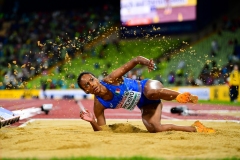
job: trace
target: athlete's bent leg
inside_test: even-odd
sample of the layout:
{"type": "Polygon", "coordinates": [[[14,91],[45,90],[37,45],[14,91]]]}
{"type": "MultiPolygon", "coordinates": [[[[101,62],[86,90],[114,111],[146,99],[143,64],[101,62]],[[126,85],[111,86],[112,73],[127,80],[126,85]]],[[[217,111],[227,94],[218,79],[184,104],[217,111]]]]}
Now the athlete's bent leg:
{"type": "Polygon", "coordinates": [[[179,126],[171,124],[161,124],[162,105],[162,103],[158,103],[160,104],[154,104],[143,106],[141,110],[142,112],[142,120],[145,126],[149,132],[153,133],[157,132],[170,131],[181,131],[192,132],[196,132],[196,128],[193,126],[179,126]]]}

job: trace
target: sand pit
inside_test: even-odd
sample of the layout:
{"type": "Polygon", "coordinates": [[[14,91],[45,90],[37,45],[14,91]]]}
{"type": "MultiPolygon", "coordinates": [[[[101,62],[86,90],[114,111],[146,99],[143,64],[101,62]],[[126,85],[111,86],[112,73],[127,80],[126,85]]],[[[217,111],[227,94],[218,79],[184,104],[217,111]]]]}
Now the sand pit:
{"type": "MultiPolygon", "coordinates": [[[[90,124],[82,120],[37,120],[29,123],[24,127],[20,128],[6,127],[0,129],[1,145],[1,157],[16,158],[34,157],[37,158],[48,158],[57,157],[61,158],[68,157],[92,156],[101,157],[126,157],[139,156],[171,159],[188,158],[207,158],[211,159],[236,157],[240,158],[240,124],[233,122],[216,122],[202,121],[206,126],[215,128],[217,132],[213,134],[192,133],[172,131],[159,133],[148,133],[140,120],[107,120],[108,126],[104,126],[104,131],[98,132],[93,132],[90,124]]],[[[191,125],[194,121],[173,121],[163,120],[162,123],[172,123],[180,125],[191,125]]]]}

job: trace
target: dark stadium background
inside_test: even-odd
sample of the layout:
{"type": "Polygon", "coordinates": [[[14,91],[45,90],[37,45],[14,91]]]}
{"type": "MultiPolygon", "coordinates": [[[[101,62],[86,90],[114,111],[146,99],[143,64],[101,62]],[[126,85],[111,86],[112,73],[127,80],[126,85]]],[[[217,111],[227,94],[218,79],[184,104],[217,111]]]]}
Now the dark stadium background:
{"type": "MultiPolygon", "coordinates": [[[[62,0],[8,0],[1,0],[2,5],[0,9],[0,11],[7,13],[8,12],[12,12],[14,7],[14,6],[18,5],[19,6],[18,13],[41,11],[67,10],[76,9],[86,9],[87,7],[103,5],[106,3],[110,4],[115,7],[117,13],[118,10],[119,12],[120,6],[120,1],[118,0],[101,0],[97,1],[93,0],[88,0],[84,1],[80,0],[66,0],[68,1],[62,0]]],[[[193,22],[184,22],[180,24],[183,25],[190,25],[194,26],[191,32],[196,32],[202,29],[207,25],[213,21],[220,17],[226,13],[232,9],[230,8],[235,8],[238,3],[238,0],[210,0],[212,1],[206,0],[197,0],[197,20],[193,22]]],[[[166,24],[158,25],[164,27],[167,25],[176,25],[176,23],[170,23],[166,24]]],[[[182,33],[181,30],[177,33],[182,33]]]]}
{"type": "MultiPolygon", "coordinates": [[[[48,40],[45,33],[54,34],[55,30],[57,35],[54,35],[50,38],[55,38],[60,35],[59,32],[62,34],[70,31],[71,39],[81,38],[80,48],[82,47],[79,59],[84,59],[86,55],[89,56],[88,61],[92,66],[98,68],[98,74],[102,74],[104,71],[100,69],[99,65],[104,65],[112,62],[112,58],[108,58],[112,56],[116,57],[120,54],[124,54],[131,57],[123,57],[129,59],[134,55],[148,56],[155,59],[159,69],[152,74],[146,75],[153,78],[162,74],[166,69],[166,74],[162,77],[167,80],[167,74],[173,70],[177,71],[170,62],[169,58],[173,53],[177,53],[181,48],[182,52],[189,43],[191,45],[202,40],[212,34],[223,31],[226,32],[225,37],[218,37],[220,42],[225,39],[228,40],[236,38],[234,34],[230,35],[232,31],[221,27],[229,24],[223,24],[223,17],[230,13],[236,18],[239,14],[239,0],[222,1],[214,0],[198,0],[196,7],[196,19],[189,21],[185,21],[166,23],[160,23],[148,25],[141,25],[141,29],[136,35],[132,33],[140,29],[140,27],[130,26],[121,27],[120,14],[120,0],[102,0],[98,1],[90,0],[85,1],[69,0],[65,1],[61,0],[56,1],[44,0],[41,1],[37,0],[0,0],[0,30],[3,26],[4,22],[13,21],[14,25],[12,24],[5,37],[0,37],[1,42],[3,41],[2,45],[5,50],[0,54],[2,55],[0,66],[4,67],[5,71],[2,70],[0,82],[4,81],[4,76],[9,70],[7,66],[15,60],[22,60],[24,56],[20,51],[17,40],[11,40],[11,34],[14,38],[14,33],[22,32],[17,39],[22,39],[22,45],[25,45],[26,39],[30,40],[32,49],[27,51],[40,53],[37,45],[37,41],[44,43],[48,40]],[[117,32],[115,35],[116,39],[108,44],[101,44],[97,46],[92,46],[86,54],[83,51],[87,46],[95,37],[100,37],[91,31],[93,25],[87,20],[91,19],[86,16],[83,22],[80,21],[84,12],[100,16],[96,22],[94,30],[100,30],[100,34],[107,34],[105,29],[100,28],[99,22],[107,24],[108,29],[114,28],[118,28],[121,33],[119,37],[117,32]],[[54,11],[83,11],[78,13],[78,20],[73,19],[65,24],[59,23],[56,29],[48,28],[44,26],[38,29],[40,18],[34,19],[32,15],[42,15],[38,17],[47,15],[49,18],[54,11]],[[149,45],[147,49],[151,54],[145,52],[133,50],[136,49],[135,44],[128,48],[126,44],[130,44],[123,40],[130,38],[142,37],[148,34],[153,35],[161,35],[157,38],[162,38],[166,35],[168,36],[167,40],[173,38],[176,42],[170,42],[171,46],[165,44],[161,44],[156,41],[156,45],[151,46],[150,43],[150,37],[145,45],[149,45]],[[111,56],[105,57],[107,59],[103,64],[96,64],[101,58],[101,50],[107,53],[110,45],[117,46],[117,52],[114,46],[110,52],[111,56]],[[16,30],[22,17],[27,15],[31,17],[32,23],[36,24],[31,29],[31,23],[25,21],[23,26],[20,25],[20,30],[16,30]],[[8,46],[15,47],[15,51],[20,54],[10,53],[17,57],[6,56],[8,46]],[[41,34],[37,33],[39,37],[31,41],[31,33],[34,30],[41,30],[41,34]],[[104,6],[111,8],[109,11],[107,21],[105,18],[104,6]],[[164,68],[160,65],[168,62],[172,66],[164,68]],[[95,57],[100,56],[100,58],[92,62],[92,51],[95,57]],[[122,42],[122,48],[125,52],[119,51],[118,44],[122,42]],[[93,8],[98,7],[98,13],[93,12],[93,8]],[[153,31],[153,26],[162,29],[153,31]],[[79,33],[80,37],[75,37],[75,32],[79,33]],[[161,52],[159,47],[164,47],[161,52]],[[131,56],[129,51],[134,52],[131,56]],[[27,32],[24,27],[28,28],[27,32]],[[30,13],[25,15],[25,13],[30,13]]],[[[209,42],[205,41],[206,46],[202,47],[196,44],[193,50],[198,49],[198,54],[206,54],[206,56],[211,55],[211,44],[213,36],[209,42]]],[[[57,66],[57,60],[64,64],[64,57],[62,54],[59,58],[47,57],[49,62],[47,69],[57,66]]],[[[205,62],[208,58],[201,61],[201,65],[194,68],[195,78],[199,76],[205,62]]],[[[34,77],[28,77],[23,81],[32,79],[39,75],[44,75],[46,71],[42,69],[36,71],[34,77]]],[[[182,59],[187,59],[183,56],[174,62],[174,66],[178,64],[182,59]]],[[[70,56],[75,56],[74,49],[69,52],[70,56]]],[[[237,27],[234,28],[239,28],[239,19],[235,19],[237,27]]],[[[221,63],[222,67],[228,62],[225,56],[224,63],[221,63]]],[[[184,73],[188,76],[188,69],[193,67],[187,67],[184,73]]],[[[51,18],[50,23],[55,23],[56,18],[51,18]]],[[[43,64],[37,63],[35,68],[39,68],[43,64]]],[[[6,88],[7,84],[0,86],[1,89],[6,88]]],[[[108,41],[106,37],[99,41],[108,41]]],[[[112,68],[108,67],[108,72],[116,66],[112,66],[112,68]]],[[[36,57],[31,57],[34,64],[36,57]]],[[[19,62],[18,65],[22,65],[26,62],[19,62]]],[[[231,22],[231,16],[229,18],[227,23],[231,22]]],[[[138,45],[142,45],[144,41],[138,43],[138,45]]],[[[196,85],[196,83],[191,83],[187,85],[196,85]]],[[[53,48],[47,50],[53,52],[53,48]]],[[[77,65],[71,68],[77,69],[77,65]]],[[[64,21],[69,19],[64,17],[64,21]]],[[[66,35],[62,38],[68,38],[66,35]]],[[[224,53],[218,53],[224,56],[224,53]]],[[[74,78],[71,79],[74,84],[74,78]]],[[[49,43],[48,47],[52,47],[49,43]]],[[[233,45],[228,47],[233,48],[233,45]]],[[[176,85],[180,86],[178,82],[176,85]]],[[[232,54],[230,51],[228,54],[232,54]]]]}

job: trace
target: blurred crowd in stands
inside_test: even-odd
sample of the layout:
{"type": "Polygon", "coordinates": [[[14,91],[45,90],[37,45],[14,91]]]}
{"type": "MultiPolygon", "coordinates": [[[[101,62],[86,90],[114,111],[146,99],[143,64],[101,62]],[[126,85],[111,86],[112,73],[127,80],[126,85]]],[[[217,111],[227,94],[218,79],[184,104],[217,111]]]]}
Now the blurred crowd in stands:
{"type": "MultiPolygon", "coordinates": [[[[229,77],[235,65],[240,66],[240,46],[238,42],[237,35],[234,37],[224,37],[221,32],[235,32],[240,29],[240,17],[231,19],[226,16],[222,16],[222,21],[219,25],[218,29],[215,24],[213,27],[219,38],[229,38],[227,44],[229,47],[233,48],[232,53],[225,53],[225,59],[226,64],[222,66],[218,65],[216,60],[210,58],[205,62],[201,63],[205,63],[199,75],[196,78],[185,62],[183,58],[177,65],[177,67],[174,71],[170,71],[167,77],[163,77],[157,74],[154,78],[160,81],[165,85],[176,86],[209,86],[214,85],[229,84],[229,77]]],[[[208,57],[218,58],[223,44],[219,43],[217,39],[213,39],[209,45],[207,46],[209,49],[208,57]]],[[[126,74],[126,77],[139,80],[147,77],[142,77],[142,68],[134,69],[126,74]]]]}
{"type": "MultiPolygon", "coordinates": [[[[105,31],[107,27],[111,27],[115,23],[119,23],[119,13],[114,7],[108,4],[101,6],[97,6],[80,10],[45,12],[39,12],[20,14],[16,14],[16,12],[6,14],[2,13],[0,15],[0,76],[0,89],[10,88],[20,88],[19,85],[22,84],[38,74],[45,74],[49,68],[55,65],[66,58],[66,52],[70,57],[74,57],[78,53],[84,53],[84,44],[85,44],[105,31]]],[[[228,57],[228,63],[224,66],[219,67],[216,61],[207,62],[202,69],[200,75],[196,78],[193,77],[192,73],[186,70],[186,66],[184,60],[179,63],[177,69],[169,73],[166,82],[161,79],[161,76],[156,76],[157,79],[164,83],[177,86],[186,85],[215,85],[227,83],[229,75],[233,68],[233,65],[240,65],[240,46],[237,38],[229,39],[228,45],[234,48],[233,52],[228,57]]],[[[221,29],[217,29],[219,37],[223,30],[225,31],[234,32],[239,30],[240,22],[240,18],[231,19],[225,16],[224,15],[221,29]]],[[[209,55],[213,57],[217,56],[221,46],[216,39],[211,42],[209,55]]],[[[60,79],[58,80],[54,80],[49,87],[50,89],[59,88],[67,88],[60,79]]],[[[142,79],[141,73],[141,69],[129,72],[126,76],[135,79],[142,79]]],[[[99,58],[104,58],[104,49],[108,46],[105,44],[99,54],[99,58]]],[[[119,42],[114,40],[115,48],[120,51],[119,42]]],[[[42,82],[42,86],[45,91],[46,88],[46,82],[42,82]]],[[[69,74],[69,78],[75,78],[75,75],[69,74]]],[[[56,72],[61,72],[61,67],[60,66],[56,72]]],[[[96,62],[95,68],[98,67],[96,62]]],[[[99,79],[103,78],[104,74],[99,79]]],[[[84,55],[82,57],[84,61],[84,55]]]]}
{"type": "MultiPolygon", "coordinates": [[[[0,78],[0,89],[10,88],[20,88],[19,85],[22,84],[38,74],[43,74],[52,66],[66,58],[66,52],[71,57],[75,56],[78,53],[82,53],[84,49],[84,44],[85,44],[103,32],[109,27],[113,26],[114,23],[119,22],[119,13],[111,4],[105,4],[101,6],[95,6],[91,8],[83,8],[80,10],[60,11],[46,12],[38,12],[17,14],[17,9],[16,5],[13,13],[0,13],[0,78]]],[[[61,83],[55,83],[61,87],[61,83]]],[[[62,71],[60,67],[58,71],[62,71]]]]}
{"type": "MultiPolygon", "coordinates": [[[[218,65],[216,59],[218,58],[223,44],[219,43],[217,39],[213,39],[210,44],[208,44],[209,51],[208,56],[209,57],[215,58],[215,60],[210,58],[202,63],[205,63],[198,76],[194,77],[193,73],[185,63],[184,58],[178,63],[176,68],[174,71],[170,71],[165,80],[165,77],[163,78],[159,75],[154,78],[157,79],[166,85],[175,86],[209,86],[214,85],[229,84],[229,77],[235,65],[240,66],[240,45],[238,41],[239,35],[237,35],[234,37],[224,37],[222,34],[223,31],[230,32],[235,32],[240,29],[240,17],[238,18],[231,19],[224,16],[221,24],[219,28],[214,27],[214,30],[220,38],[229,38],[227,44],[229,48],[233,48],[232,53],[225,53],[225,60],[226,64],[222,66],[218,65]]],[[[141,70],[137,70],[130,72],[127,76],[131,78],[137,79],[141,79],[141,70]]]]}
{"type": "MultiPolygon", "coordinates": [[[[233,48],[232,53],[225,53],[226,55],[226,64],[222,66],[219,67],[219,66],[216,61],[211,61],[211,63],[206,63],[202,69],[202,70],[199,76],[199,84],[202,85],[211,85],[228,84],[229,82],[229,76],[230,74],[233,70],[233,66],[236,65],[240,65],[240,45],[238,41],[238,35],[237,35],[233,37],[226,37],[224,38],[228,38],[228,43],[227,41],[229,47],[233,48]]],[[[235,32],[240,29],[240,17],[236,18],[228,18],[227,16],[223,16],[222,18],[222,22],[220,25],[220,29],[217,29],[218,35],[221,39],[222,34],[222,31],[235,32]]],[[[214,57],[218,57],[219,52],[222,48],[221,44],[215,39],[211,42],[211,51],[210,56],[214,57]]]]}
{"type": "MultiPolygon", "coordinates": [[[[240,66],[240,45],[237,39],[239,35],[234,36],[236,37],[226,37],[224,38],[229,38],[227,43],[228,46],[233,48],[232,53],[225,53],[226,55],[226,64],[222,66],[219,66],[215,60],[207,60],[198,77],[194,78],[191,72],[187,71],[187,67],[184,64],[184,60],[180,62],[179,63],[177,68],[176,71],[172,71],[168,74],[167,81],[168,84],[178,86],[184,85],[197,86],[205,85],[206,86],[214,85],[227,84],[229,83],[229,76],[230,74],[233,70],[233,66],[235,65],[240,66]]],[[[238,18],[231,19],[226,16],[224,16],[221,25],[220,30],[219,28],[217,29],[214,27],[218,34],[219,38],[222,38],[222,32],[224,31],[231,32],[235,32],[240,29],[240,17],[238,18]]],[[[221,45],[223,45],[219,43],[217,39],[213,39],[209,45],[209,57],[213,57],[217,58],[219,56],[219,52],[221,49],[221,45]]]]}

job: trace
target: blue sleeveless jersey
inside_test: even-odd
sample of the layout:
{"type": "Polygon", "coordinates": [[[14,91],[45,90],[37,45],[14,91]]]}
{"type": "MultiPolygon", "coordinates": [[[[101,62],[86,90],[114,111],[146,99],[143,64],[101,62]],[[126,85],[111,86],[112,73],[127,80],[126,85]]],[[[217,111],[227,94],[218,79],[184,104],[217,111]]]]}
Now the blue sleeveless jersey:
{"type": "Polygon", "coordinates": [[[119,103],[122,99],[124,94],[124,92],[129,90],[134,91],[141,92],[141,97],[137,105],[140,109],[143,106],[148,104],[159,103],[162,101],[158,100],[151,100],[147,99],[143,93],[145,84],[149,80],[147,79],[146,79],[139,81],[133,79],[127,78],[124,77],[124,80],[122,84],[118,86],[116,85],[109,84],[105,82],[101,81],[99,82],[103,85],[114,94],[112,99],[107,101],[102,99],[101,97],[96,96],[96,97],[98,100],[105,108],[110,109],[116,109],[119,103]]]}

